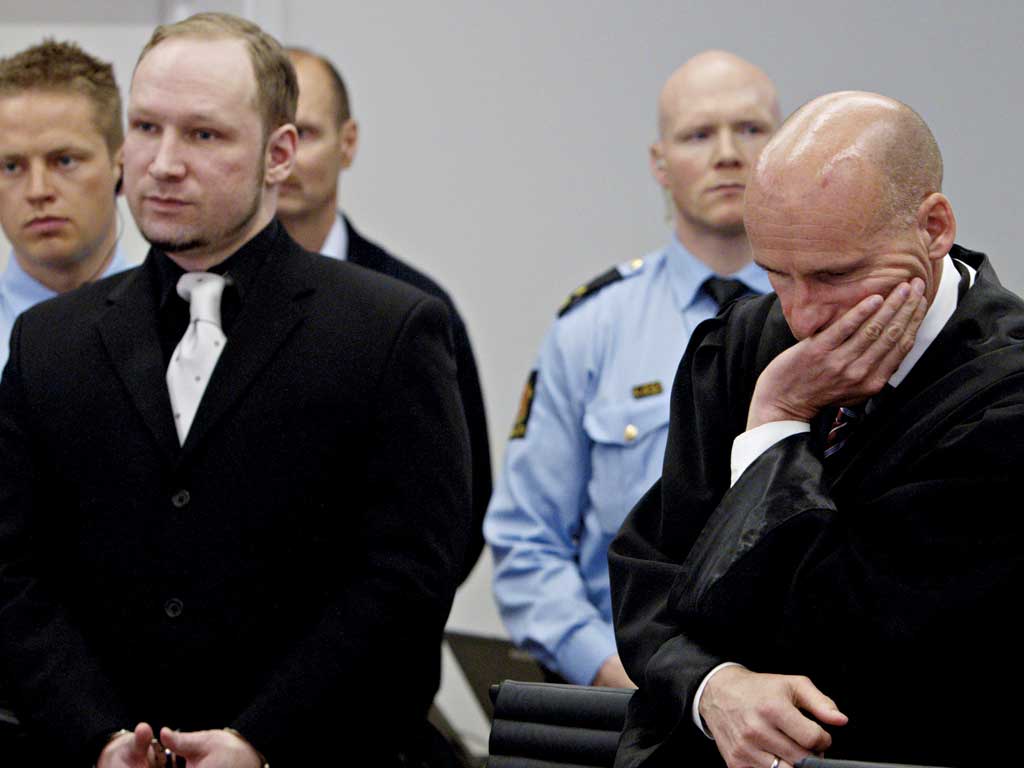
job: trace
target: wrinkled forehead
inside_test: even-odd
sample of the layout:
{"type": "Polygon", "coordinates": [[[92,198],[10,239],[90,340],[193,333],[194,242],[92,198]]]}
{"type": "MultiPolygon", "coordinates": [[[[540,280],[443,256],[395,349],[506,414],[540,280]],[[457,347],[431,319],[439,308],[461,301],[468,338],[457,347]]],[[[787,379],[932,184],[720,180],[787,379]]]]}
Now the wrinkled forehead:
{"type": "Polygon", "coordinates": [[[721,77],[704,79],[690,78],[676,82],[663,93],[660,102],[661,123],[663,127],[677,128],[686,125],[695,125],[742,120],[754,120],[775,123],[775,94],[768,85],[748,78],[721,77]]]}
{"type": "Polygon", "coordinates": [[[781,168],[776,166],[771,173],[758,173],[746,192],[744,217],[748,234],[754,242],[768,235],[776,241],[782,238],[797,240],[808,237],[812,230],[817,238],[825,234],[833,240],[865,238],[877,229],[878,216],[886,204],[885,176],[875,164],[858,155],[838,154],[815,162],[808,160],[781,168]]]}
{"type": "Polygon", "coordinates": [[[67,146],[84,143],[94,144],[106,142],[96,105],[88,96],[74,91],[57,88],[47,88],[5,92],[0,92],[0,147],[8,148],[13,144],[25,144],[28,140],[35,146],[67,146]]]}
{"type": "Polygon", "coordinates": [[[665,106],[665,118],[670,125],[692,124],[691,125],[742,120],[754,120],[774,122],[773,115],[773,99],[765,90],[752,83],[742,85],[718,88],[697,85],[693,88],[680,92],[676,98],[665,106]]]}

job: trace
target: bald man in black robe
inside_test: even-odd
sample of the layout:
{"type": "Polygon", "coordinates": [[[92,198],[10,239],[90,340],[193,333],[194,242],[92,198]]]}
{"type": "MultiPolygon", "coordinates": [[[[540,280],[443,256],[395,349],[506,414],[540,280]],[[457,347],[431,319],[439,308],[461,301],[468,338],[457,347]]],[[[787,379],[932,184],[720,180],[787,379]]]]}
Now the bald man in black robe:
{"type": "Polygon", "coordinates": [[[768,270],[777,295],[743,301],[697,330],[677,373],[663,476],[628,517],[610,552],[617,639],[627,672],[637,683],[616,765],[781,768],[813,753],[868,760],[971,767],[1010,754],[1023,675],[1016,669],[1017,638],[1006,622],[1024,583],[1024,522],[1017,479],[1024,455],[1024,303],[1000,284],[986,256],[953,245],[956,225],[950,202],[941,192],[942,161],[928,126],[906,105],[874,94],[842,93],[819,98],[797,112],[764,150],[747,192],[746,225],[757,261],[768,270]]]}

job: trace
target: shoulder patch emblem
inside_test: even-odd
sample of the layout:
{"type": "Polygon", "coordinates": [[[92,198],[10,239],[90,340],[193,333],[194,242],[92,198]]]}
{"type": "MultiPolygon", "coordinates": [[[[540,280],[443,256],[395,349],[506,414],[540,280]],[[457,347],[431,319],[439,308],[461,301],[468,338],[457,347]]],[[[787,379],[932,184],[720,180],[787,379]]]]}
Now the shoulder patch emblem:
{"type": "Polygon", "coordinates": [[[558,311],[558,317],[563,316],[587,298],[594,295],[603,288],[622,279],[622,275],[617,268],[612,268],[587,283],[576,288],[565,300],[558,311]]]}
{"type": "Polygon", "coordinates": [[[520,439],[525,437],[527,429],[527,424],[530,416],[538,374],[538,369],[533,369],[530,374],[524,387],[521,397],[516,419],[510,434],[509,439],[520,439]]]}
{"type": "Polygon", "coordinates": [[[632,387],[632,394],[635,399],[640,399],[661,394],[664,390],[660,381],[654,381],[632,387]]]}

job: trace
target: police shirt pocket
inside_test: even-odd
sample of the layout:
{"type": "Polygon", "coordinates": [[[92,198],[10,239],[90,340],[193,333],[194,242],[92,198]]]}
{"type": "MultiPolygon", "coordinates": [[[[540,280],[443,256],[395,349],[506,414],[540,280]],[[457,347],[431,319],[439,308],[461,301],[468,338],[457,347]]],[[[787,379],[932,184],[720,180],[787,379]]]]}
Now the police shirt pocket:
{"type": "Polygon", "coordinates": [[[592,506],[603,528],[610,533],[617,531],[628,512],[661,474],[669,417],[669,397],[667,393],[655,397],[604,402],[592,405],[584,414],[583,427],[591,441],[591,475],[588,491],[592,506]]]}

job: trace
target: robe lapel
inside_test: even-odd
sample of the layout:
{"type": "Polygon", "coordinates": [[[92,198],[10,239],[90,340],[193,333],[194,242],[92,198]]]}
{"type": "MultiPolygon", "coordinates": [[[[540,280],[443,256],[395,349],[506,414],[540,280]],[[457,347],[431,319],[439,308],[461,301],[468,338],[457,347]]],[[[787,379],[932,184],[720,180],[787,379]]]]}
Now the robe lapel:
{"type": "Polygon", "coordinates": [[[301,266],[301,259],[309,258],[296,250],[268,256],[232,329],[226,345],[204,393],[183,449],[183,456],[190,454],[231,407],[242,397],[261,371],[272,359],[304,317],[306,304],[300,300],[315,291],[315,285],[304,277],[308,274],[301,266]]]}
{"type": "Polygon", "coordinates": [[[129,394],[131,399],[161,450],[168,459],[174,459],[178,451],[177,438],[173,422],[160,343],[157,331],[154,292],[147,269],[143,267],[136,270],[125,280],[113,289],[107,299],[109,306],[98,322],[98,331],[116,372],[129,394]]]}

